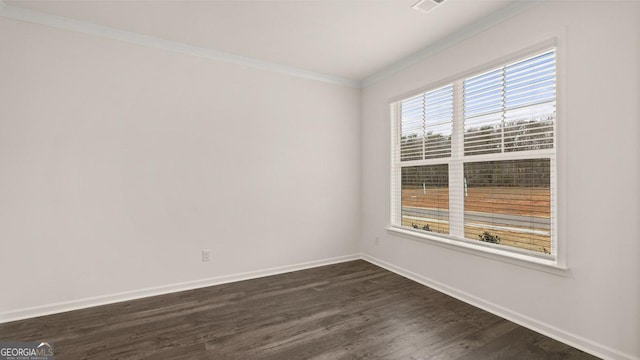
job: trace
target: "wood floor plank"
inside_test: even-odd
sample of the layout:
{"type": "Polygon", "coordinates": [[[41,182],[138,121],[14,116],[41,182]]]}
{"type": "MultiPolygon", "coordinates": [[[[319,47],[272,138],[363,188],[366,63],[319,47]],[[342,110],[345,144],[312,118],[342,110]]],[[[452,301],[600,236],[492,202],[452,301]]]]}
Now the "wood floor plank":
{"type": "Polygon", "coordinates": [[[596,359],[590,355],[548,338],[361,260],[256,279],[113,304],[9,323],[0,324],[0,341],[54,341],[56,360],[75,359],[100,360],[107,359],[136,360],[159,359],[275,359],[407,359],[452,360],[507,359],[596,359]]]}

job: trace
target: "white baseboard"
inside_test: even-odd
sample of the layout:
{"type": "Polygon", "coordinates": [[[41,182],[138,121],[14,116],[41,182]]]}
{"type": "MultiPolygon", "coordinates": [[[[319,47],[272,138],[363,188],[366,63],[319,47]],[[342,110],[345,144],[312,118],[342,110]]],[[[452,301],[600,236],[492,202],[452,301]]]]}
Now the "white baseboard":
{"type": "Polygon", "coordinates": [[[271,268],[192,281],[160,286],[93,297],[50,304],[41,306],[26,308],[0,313],[0,323],[3,323],[76,310],[131,300],[206,287],[240,281],[253,279],[301,270],[360,259],[360,254],[349,255],[271,268]]]}
{"type": "Polygon", "coordinates": [[[63,302],[0,313],[0,323],[2,323],[64,312],[165,294],[252,279],[349,261],[361,259],[448,295],[549,337],[604,359],[619,360],[640,360],[640,358],[617,350],[552,326],[477,297],[465,292],[366,254],[361,253],[271,268],[192,281],[106,295],[63,302]]]}
{"type": "Polygon", "coordinates": [[[496,304],[484,300],[465,292],[415,273],[411,271],[366,254],[361,254],[362,259],[383,268],[409,279],[453,297],[464,302],[489,312],[527,328],[586,352],[598,357],[605,359],[618,360],[640,360],[638,357],[620,351],[565,331],[522,314],[513,311],[496,304]]]}

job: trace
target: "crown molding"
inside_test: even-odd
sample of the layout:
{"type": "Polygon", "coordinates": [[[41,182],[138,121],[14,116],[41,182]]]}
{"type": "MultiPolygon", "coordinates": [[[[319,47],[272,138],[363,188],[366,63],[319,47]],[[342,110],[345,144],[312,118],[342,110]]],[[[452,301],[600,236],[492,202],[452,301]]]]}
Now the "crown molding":
{"type": "Polygon", "coordinates": [[[362,80],[361,87],[365,88],[394,75],[403,70],[423,60],[476,35],[525,11],[545,1],[543,0],[531,0],[529,1],[518,1],[499,10],[485,17],[480,20],[460,29],[436,42],[405,58],[395,62],[391,65],[376,72],[362,80]]]}
{"type": "Polygon", "coordinates": [[[100,37],[173,52],[195,56],[221,62],[230,63],[317,81],[343,86],[357,88],[361,87],[360,81],[322,73],[291,66],[228,53],[207,48],[194,46],[183,43],[100,25],[92,23],[46,13],[34,10],[8,5],[0,0],[0,16],[11,19],[23,21],[100,37]]]}
{"type": "Polygon", "coordinates": [[[376,72],[362,80],[350,79],[291,66],[228,53],[208,48],[194,46],[183,43],[73,19],[24,8],[8,5],[4,1],[0,0],[0,16],[15,20],[19,20],[119,41],[205,58],[210,60],[235,64],[331,84],[355,88],[365,88],[394,75],[407,68],[421,61],[480,33],[525,11],[545,1],[541,0],[518,1],[476,22],[465,27],[405,58],[395,62],[391,65],[376,72]]]}

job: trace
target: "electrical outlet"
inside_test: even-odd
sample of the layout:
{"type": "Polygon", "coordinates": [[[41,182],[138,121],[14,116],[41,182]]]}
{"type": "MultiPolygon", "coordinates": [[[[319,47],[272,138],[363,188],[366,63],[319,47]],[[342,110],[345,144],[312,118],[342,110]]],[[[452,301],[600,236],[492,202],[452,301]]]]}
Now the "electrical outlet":
{"type": "Polygon", "coordinates": [[[380,242],[379,239],[379,237],[375,237],[374,242],[375,245],[378,246],[380,242]]]}
{"type": "Polygon", "coordinates": [[[209,250],[202,250],[202,262],[208,262],[210,261],[211,251],[209,250]]]}

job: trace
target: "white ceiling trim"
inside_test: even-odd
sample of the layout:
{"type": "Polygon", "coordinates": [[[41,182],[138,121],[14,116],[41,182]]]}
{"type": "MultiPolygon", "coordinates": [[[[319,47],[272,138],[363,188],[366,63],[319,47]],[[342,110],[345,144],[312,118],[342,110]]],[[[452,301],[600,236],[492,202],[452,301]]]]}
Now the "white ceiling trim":
{"type": "Polygon", "coordinates": [[[44,12],[8,5],[0,0],[0,16],[4,17],[86,34],[179,53],[205,58],[210,60],[236,64],[297,77],[343,86],[357,88],[365,88],[396,74],[401,71],[419,62],[490,28],[545,1],[543,0],[519,1],[502,9],[451,34],[413,54],[361,80],[350,79],[291,66],[228,53],[208,48],[194,46],[183,43],[110,27],[50,14],[44,12]]]}
{"type": "Polygon", "coordinates": [[[429,57],[488,29],[543,2],[543,0],[532,0],[530,1],[519,1],[500,10],[451,34],[415,53],[385,68],[362,80],[361,86],[364,88],[370,86],[403,70],[429,57]]]}
{"type": "Polygon", "coordinates": [[[16,20],[24,21],[66,30],[74,31],[86,34],[130,43],[199,57],[217,61],[236,64],[289,75],[343,86],[361,88],[360,81],[312,71],[272,62],[232,54],[206,48],[199,47],[160,38],[91,23],[24,8],[8,5],[0,0],[0,16],[16,20]]]}

